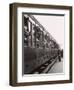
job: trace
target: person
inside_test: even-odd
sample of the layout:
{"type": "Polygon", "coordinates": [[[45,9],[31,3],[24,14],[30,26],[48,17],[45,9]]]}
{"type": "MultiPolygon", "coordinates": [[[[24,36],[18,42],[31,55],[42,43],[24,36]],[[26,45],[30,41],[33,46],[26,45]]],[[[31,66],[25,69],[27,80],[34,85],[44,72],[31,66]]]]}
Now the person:
{"type": "Polygon", "coordinates": [[[61,56],[63,59],[63,48],[61,51],[61,56]]]}
{"type": "Polygon", "coordinates": [[[61,61],[61,53],[59,49],[58,51],[58,57],[60,63],[61,61]]]}

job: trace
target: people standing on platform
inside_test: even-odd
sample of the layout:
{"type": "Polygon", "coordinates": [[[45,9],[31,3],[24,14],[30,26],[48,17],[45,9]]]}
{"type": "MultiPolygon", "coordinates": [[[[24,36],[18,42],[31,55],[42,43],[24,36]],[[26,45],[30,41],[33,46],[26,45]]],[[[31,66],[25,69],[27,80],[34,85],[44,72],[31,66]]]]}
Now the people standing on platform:
{"type": "Polygon", "coordinates": [[[58,57],[60,63],[61,61],[61,52],[62,51],[58,50],[58,57]]]}

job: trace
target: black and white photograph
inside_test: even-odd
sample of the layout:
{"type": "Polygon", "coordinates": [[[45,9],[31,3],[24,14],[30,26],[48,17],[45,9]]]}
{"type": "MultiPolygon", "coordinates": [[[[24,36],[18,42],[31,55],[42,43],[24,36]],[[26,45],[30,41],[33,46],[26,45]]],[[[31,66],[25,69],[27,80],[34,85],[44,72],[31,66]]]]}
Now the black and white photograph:
{"type": "Polygon", "coordinates": [[[62,14],[45,14],[47,15],[40,14],[42,15],[34,14],[30,14],[30,13],[28,14],[22,13],[22,48],[23,54],[22,61],[23,59],[22,67],[23,65],[22,69],[22,73],[23,75],[28,74],[42,74],[46,73],[45,74],[49,73],[50,74],[55,73],[53,74],[58,73],[64,73],[63,68],[64,70],[64,58],[63,54],[64,48],[64,14],[60,15],[62,14]]]}

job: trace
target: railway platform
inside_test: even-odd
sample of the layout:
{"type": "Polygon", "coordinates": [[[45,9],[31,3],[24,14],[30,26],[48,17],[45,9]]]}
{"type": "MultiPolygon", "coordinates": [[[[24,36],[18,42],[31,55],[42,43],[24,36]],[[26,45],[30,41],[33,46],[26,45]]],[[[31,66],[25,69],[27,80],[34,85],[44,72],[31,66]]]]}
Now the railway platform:
{"type": "Polygon", "coordinates": [[[60,61],[62,62],[58,62],[58,59],[57,61],[48,72],[49,73],[62,73],[63,71],[63,60],[60,61]]]}
{"type": "Polygon", "coordinates": [[[54,58],[56,59],[53,59],[52,63],[47,62],[44,64],[34,72],[34,74],[45,73],[52,73],[50,74],[55,73],[62,73],[63,71],[63,62],[62,58],[60,62],[58,59],[58,57],[54,58]]]}

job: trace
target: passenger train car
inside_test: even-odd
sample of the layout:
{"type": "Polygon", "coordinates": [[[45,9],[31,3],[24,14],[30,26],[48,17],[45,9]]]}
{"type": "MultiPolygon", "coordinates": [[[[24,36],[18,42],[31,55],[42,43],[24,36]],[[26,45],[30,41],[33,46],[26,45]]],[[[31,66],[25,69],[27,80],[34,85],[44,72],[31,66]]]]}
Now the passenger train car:
{"type": "Polygon", "coordinates": [[[26,14],[25,13],[23,17],[24,21],[24,27],[23,25],[24,31],[24,74],[29,74],[33,73],[36,69],[48,61],[50,62],[48,63],[52,63],[52,59],[54,59],[58,56],[60,51],[61,51],[59,45],[56,41],[50,34],[50,33],[46,31],[46,30],[40,23],[33,15],[26,14]]]}

